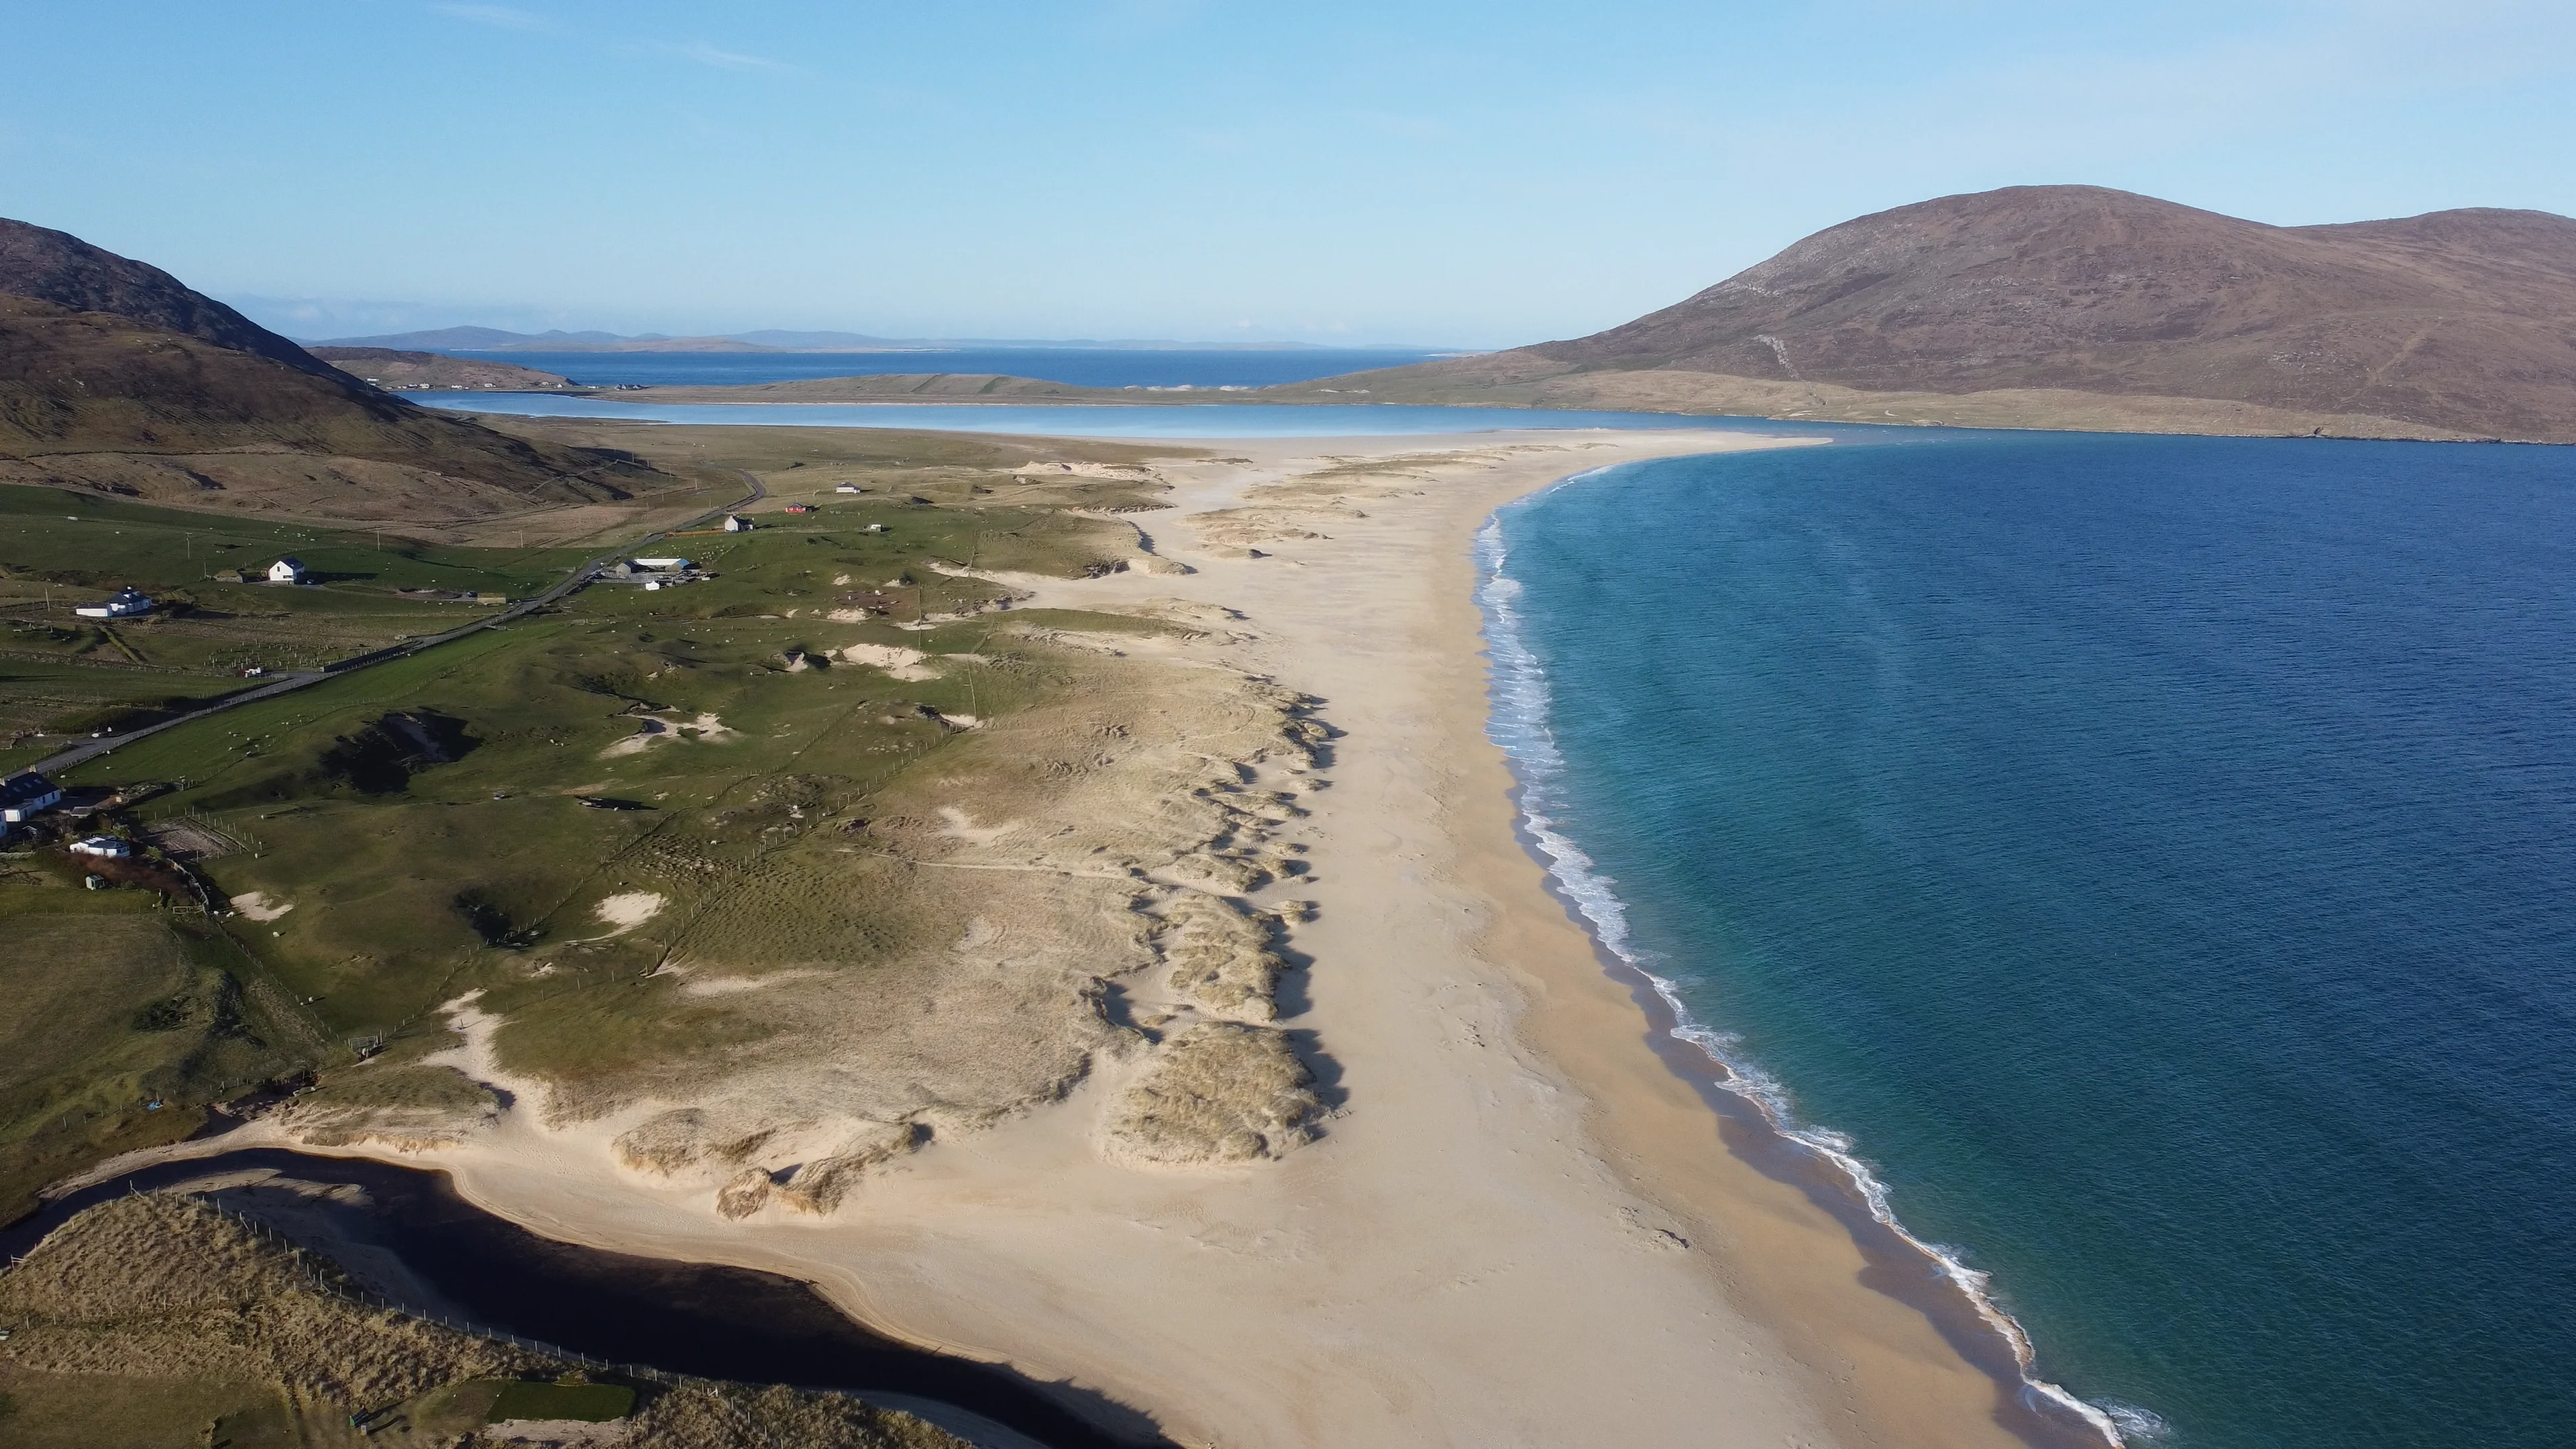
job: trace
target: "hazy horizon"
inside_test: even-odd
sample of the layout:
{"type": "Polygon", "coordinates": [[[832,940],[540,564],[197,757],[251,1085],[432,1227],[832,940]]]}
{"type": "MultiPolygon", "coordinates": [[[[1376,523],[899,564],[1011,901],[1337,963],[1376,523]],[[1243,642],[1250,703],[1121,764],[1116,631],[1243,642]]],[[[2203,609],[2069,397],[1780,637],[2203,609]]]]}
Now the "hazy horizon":
{"type": "Polygon", "coordinates": [[[1586,334],[1681,299],[1829,224],[1937,195],[2051,181],[2109,185],[2272,224],[2349,221],[2476,205],[2576,212],[2576,159],[2529,138],[2576,131],[2576,16],[2524,0],[2260,0],[2090,14],[2020,0],[1931,8],[1858,0],[1796,8],[1644,2],[1578,15],[1526,3],[1250,10],[1185,0],[1114,0],[919,12],[795,3],[719,14],[668,0],[307,3],[226,9],[139,2],[31,9],[13,24],[17,79],[0,100],[0,211],[154,263],[296,336],[358,336],[458,325],[692,335],[780,328],[911,338],[1155,338],[1490,348],[1586,334]]]}
{"type": "MultiPolygon", "coordinates": [[[[298,313],[293,299],[242,297],[227,301],[255,321],[305,345],[352,344],[422,334],[478,328],[515,332],[535,342],[557,333],[570,342],[597,342],[613,336],[622,341],[718,340],[759,342],[765,334],[843,332],[837,329],[742,328],[686,333],[660,329],[611,334],[605,329],[574,327],[509,328],[481,322],[438,323],[342,333],[318,329],[298,313]]],[[[854,349],[953,350],[961,348],[1239,350],[1292,349],[1326,351],[1477,351],[1481,349],[1416,342],[1320,342],[1282,338],[1201,339],[1158,337],[899,337],[849,332],[854,349]]],[[[779,350],[826,352],[841,348],[769,342],[779,350]]],[[[435,350],[460,351],[490,350],[450,346],[435,350]]]]}

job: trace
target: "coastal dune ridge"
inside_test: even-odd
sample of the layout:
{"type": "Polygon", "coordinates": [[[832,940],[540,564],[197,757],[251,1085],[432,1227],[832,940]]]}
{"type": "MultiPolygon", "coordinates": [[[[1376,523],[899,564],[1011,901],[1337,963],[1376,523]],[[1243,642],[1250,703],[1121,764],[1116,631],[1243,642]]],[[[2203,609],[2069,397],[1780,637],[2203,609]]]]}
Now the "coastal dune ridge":
{"type": "Polygon", "coordinates": [[[2163,1420],[2136,1405],[2091,1403],[2041,1375],[2029,1332],[1992,1296],[1991,1275],[1967,1265],[1959,1250],[1925,1240],[1907,1228],[1894,1211],[1890,1189],[1844,1132],[1800,1120],[1788,1086],[1745,1054],[1738,1037],[1696,1019],[1673,979],[1657,970],[1658,956],[1634,942],[1617,885],[1568,834],[1562,783],[1568,765],[1550,727],[1550,685],[1544,664],[1528,644],[1518,609],[1524,588],[1509,573],[1504,514],[1529,507],[1561,488],[1604,481],[1616,466],[1579,472],[1497,510],[1477,532],[1475,546],[1492,672],[1493,719],[1487,737],[1511,759],[1525,835],[1570,909],[1581,916],[1602,952],[1652,989],[1672,1015],[1668,1034],[1705,1054],[1716,1085],[1752,1106],[1774,1134],[1803,1148],[1838,1174],[1875,1222],[1930,1263],[2010,1352],[2026,1405],[2041,1415],[2070,1417],[2113,1446],[2169,1432],[2163,1420]]]}
{"type": "MultiPolygon", "coordinates": [[[[1478,534],[1511,499],[1624,462],[1816,442],[1715,429],[1222,440],[1160,457],[1152,555],[1176,567],[1013,579],[1017,610],[1074,610],[1182,625],[1110,634],[1049,626],[1024,642],[1125,689],[1113,731],[1078,703],[982,723],[936,780],[891,795],[866,834],[920,863],[909,909],[950,910],[960,970],[972,952],[1102,979],[1035,1017],[959,1020],[957,1029],[1000,1051],[1014,1027],[1047,1034],[1042,1090],[1007,1081],[955,1108],[867,1097],[930,1090],[846,1051],[820,1075],[779,1056],[693,1059],[643,1087],[580,1099],[509,1061],[503,1024],[468,1000],[449,1004],[461,1045],[439,1060],[503,1091],[465,1120],[396,1133],[284,1111],[219,1137],[110,1161],[83,1180],[106,1181],[139,1165],[267,1145],[442,1169],[466,1201],[550,1238],[620,1252],[798,1277],[874,1332],[1067,1386],[1069,1407],[1131,1409],[1177,1443],[1239,1446],[1630,1443],[1991,1446],[2117,1442],[2118,1430],[2014,1376],[1910,1283],[1918,1275],[1854,1233],[1828,1191],[1747,1159],[1700,1083],[1674,1071],[1638,998],[1549,888],[1548,864],[1524,848],[1502,720],[1529,720],[1543,680],[1486,664],[1478,534]],[[993,813],[996,751],[1012,740],[1082,744],[1090,782],[993,813]],[[1093,830],[1049,811],[1118,811],[1159,883],[1081,864],[1093,830]],[[778,1113],[821,1121],[830,1097],[863,1118],[918,1124],[881,1144],[799,1139],[778,1113]],[[1215,1078],[1249,1082],[1257,1098],[1207,1118],[1215,1078]]],[[[810,977],[777,968],[743,998],[860,1009],[810,977]]],[[[939,1061],[938,1032],[909,1023],[887,1041],[939,1061]]],[[[1986,1322],[2028,1364],[2015,1324],[1986,1322]]],[[[684,982],[733,980],[682,960],[684,982]]]]}

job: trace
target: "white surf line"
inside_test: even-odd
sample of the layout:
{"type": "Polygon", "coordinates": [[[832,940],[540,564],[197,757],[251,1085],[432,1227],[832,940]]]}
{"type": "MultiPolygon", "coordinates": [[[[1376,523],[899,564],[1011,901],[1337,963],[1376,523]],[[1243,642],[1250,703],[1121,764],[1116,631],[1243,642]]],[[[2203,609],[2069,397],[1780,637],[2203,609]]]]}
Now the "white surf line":
{"type": "MultiPolygon", "coordinates": [[[[1653,985],[1676,1019],[1671,1035],[1698,1047],[1720,1070],[1720,1086],[1753,1105],[1777,1134],[1808,1149],[1844,1176],[1876,1222],[1930,1260],[2012,1352],[2025,1401],[2075,1417],[2115,1449],[2128,1443],[2124,1430],[2149,1438],[2163,1430],[2162,1422],[2144,1411],[2123,1406],[2120,1417],[2039,1376],[2030,1336],[1990,1293],[1991,1275],[1967,1266],[1952,1252],[1916,1236],[1894,1215],[1887,1187],[1855,1152],[1853,1138],[1831,1129],[1798,1124],[1785,1088],[1777,1079],[1728,1053],[1729,1038],[1693,1019],[1674,982],[1648,969],[1630,942],[1624,905],[1588,855],[1556,828],[1553,785],[1566,768],[1550,729],[1546,673],[1524,639],[1515,605],[1523,586],[1503,572],[1507,555],[1499,510],[1478,531],[1475,545],[1480,578],[1476,597],[1486,616],[1493,704],[1486,734],[1513,761],[1522,783],[1523,824],[1548,859],[1549,873],[1579,910],[1599,944],[1653,985]]],[[[1605,468],[1577,473],[1508,507],[1526,506],[1562,487],[1611,471],[1605,468]]]]}

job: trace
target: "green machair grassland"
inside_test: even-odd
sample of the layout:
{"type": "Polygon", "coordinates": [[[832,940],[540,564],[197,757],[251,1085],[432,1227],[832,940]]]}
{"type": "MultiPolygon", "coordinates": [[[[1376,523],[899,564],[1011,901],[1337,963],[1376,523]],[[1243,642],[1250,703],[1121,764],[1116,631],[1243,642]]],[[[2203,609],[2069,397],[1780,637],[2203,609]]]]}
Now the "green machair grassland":
{"type": "MultiPolygon", "coordinates": [[[[37,1187],[109,1154],[187,1136],[215,1105],[304,1070],[321,1073],[308,1116],[451,1123],[489,1100],[453,1069],[409,1065],[457,1040],[436,1008],[479,988],[513,1068],[545,1073],[566,1093],[631,1091],[674,1064],[755,1046],[777,1025],[684,993],[657,967],[712,941],[746,967],[827,958],[862,973],[954,925],[921,918],[864,826],[880,796],[977,748],[954,719],[1001,720],[1078,690],[1088,658],[1040,643],[1047,627],[1117,635],[1169,629],[1152,620],[995,609],[1011,590],[931,564],[1078,578],[1136,554],[1136,532],[1099,510],[1150,506],[1154,487],[1084,478],[1032,482],[1007,471],[1034,456],[1134,461],[1140,450],[789,429],[665,429],[649,440],[687,465],[745,468],[818,512],[765,515],[760,531],[670,540],[716,577],[659,593],[603,582],[519,622],[141,740],[68,773],[64,783],[149,795],[122,827],[179,853],[242,913],[215,920],[144,889],[78,890],[82,871],[54,846],[0,858],[0,908],[13,940],[0,974],[0,1218],[26,1210],[37,1187]],[[857,641],[979,661],[923,677],[823,657],[857,641]],[[659,897],[650,919],[621,927],[611,900],[659,897]]],[[[431,546],[315,523],[255,523],[31,489],[0,489],[0,602],[13,630],[0,660],[0,714],[47,735],[7,757],[22,766],[71,728],[221,694],[243,658],[283,665],[452,626],[471,605],[415,602],[398,588],[535,592],[588,552],[431,546]],[[127,582],[190,606],[151,623],[82,633],[42,610],[42,596],[127,582]],[[260,565],[290,551],[328,581],[311,590],[210,583],[214,568],[260,565]]]]}

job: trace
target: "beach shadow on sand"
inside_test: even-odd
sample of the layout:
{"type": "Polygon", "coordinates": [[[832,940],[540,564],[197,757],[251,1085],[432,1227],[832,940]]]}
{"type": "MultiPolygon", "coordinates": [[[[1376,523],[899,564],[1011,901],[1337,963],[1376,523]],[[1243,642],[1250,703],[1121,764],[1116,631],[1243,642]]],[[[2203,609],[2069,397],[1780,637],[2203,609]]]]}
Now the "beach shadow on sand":
{"type": "Polygon", "coordinates": [[[498,1330],[610,1362],[705,1378],[882,1395],[954,1406],[1052,1449],[1174,1449],[1148,1414],[1093,1391],[1034,1379],[1008,1367],[933,1353],[873,1333],[839,1313],[808,1284],[775,1274],[602,1251],[545,1238],[467,1203],[443,1173],[262,1147],[157,1166],[67,1196],[0,1231],[0,1255],[22,1255],[54,1227],[89,1205],[135,1190],[169,1189],[205,1179],[232,1180],[220,1194],[229,1208],[254,1212],[281,1234],[340,1264],[388,1304],[475,1330],[498,1330]],[[264,1212],[258,1199],[290,1199],[295,1211],[264,1212]]]}

